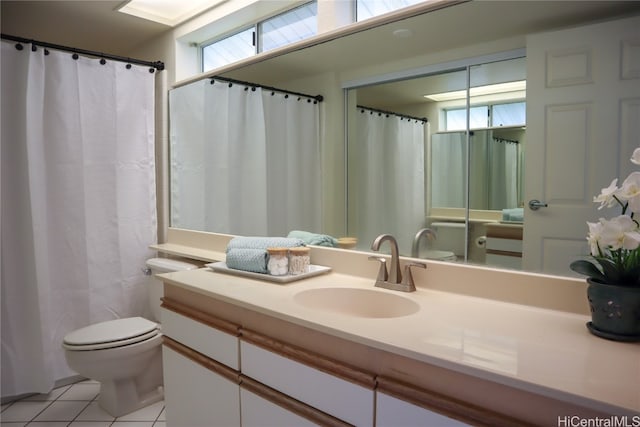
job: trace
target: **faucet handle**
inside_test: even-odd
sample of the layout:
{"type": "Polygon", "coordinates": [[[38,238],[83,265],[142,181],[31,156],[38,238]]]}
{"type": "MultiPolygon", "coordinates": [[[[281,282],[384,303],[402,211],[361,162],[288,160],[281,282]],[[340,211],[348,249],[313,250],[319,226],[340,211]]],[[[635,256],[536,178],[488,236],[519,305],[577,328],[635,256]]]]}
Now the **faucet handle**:
{"type": "Polygon", "coordinates": [[[378,282],[386,282],[388,279],[388,275],[386,265],[386,258],[382,257],[374,256],[369,256],[367,260],[371,260],[380,262],[380,266],[376,280],[378,282]]]}
{"type": "Polygon", "coordinates": [[[412,262],[404,265],[404,271],[402,283],[408,290],[410,292],[414,291],[416,290],[414,282],[411,271],[411,267],[417,267],[425,269],[428,267],[425,263],[412,262]]]}

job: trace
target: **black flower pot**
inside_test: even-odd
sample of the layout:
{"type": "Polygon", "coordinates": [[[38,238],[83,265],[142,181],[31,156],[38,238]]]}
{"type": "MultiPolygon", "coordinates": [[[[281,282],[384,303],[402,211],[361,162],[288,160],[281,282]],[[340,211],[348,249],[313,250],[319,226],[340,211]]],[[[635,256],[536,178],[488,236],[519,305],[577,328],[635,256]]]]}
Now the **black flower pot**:
{"type": "Polygon", "coordinates": [[[640,341],[640,287],[626,287],[601,283],[589,277],[587,293],[592,315],[592,321],[587,324],[588,329],[596,336],[617,341],[640,341]]]}

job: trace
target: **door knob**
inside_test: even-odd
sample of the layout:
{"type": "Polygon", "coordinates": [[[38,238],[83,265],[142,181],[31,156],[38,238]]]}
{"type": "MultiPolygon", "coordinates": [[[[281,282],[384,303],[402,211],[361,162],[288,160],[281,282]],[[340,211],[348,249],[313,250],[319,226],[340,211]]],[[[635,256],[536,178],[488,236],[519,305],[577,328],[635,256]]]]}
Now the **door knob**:
{"type": "Polygon", "coordinates": [[[535,199],[528,201],[528,205],[531,210],[537,210],[540,208],[544,207],[548,207],[548,204],[536,199],[535,199]]]}

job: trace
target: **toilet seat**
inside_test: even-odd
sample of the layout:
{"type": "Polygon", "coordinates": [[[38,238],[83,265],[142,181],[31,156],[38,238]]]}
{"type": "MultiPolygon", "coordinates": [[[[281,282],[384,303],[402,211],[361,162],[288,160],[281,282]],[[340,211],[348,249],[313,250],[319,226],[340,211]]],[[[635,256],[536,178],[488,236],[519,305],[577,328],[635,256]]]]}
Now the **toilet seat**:
{"type": "Polygon", "coordinates": [[[133,344],[148,340],[160,334],[159,325],[141,317],[133,317],[102,322],[85,327],[70,333],[63,339],[63,345],[64,349],[79,351],[109,349],[133,344]]]}

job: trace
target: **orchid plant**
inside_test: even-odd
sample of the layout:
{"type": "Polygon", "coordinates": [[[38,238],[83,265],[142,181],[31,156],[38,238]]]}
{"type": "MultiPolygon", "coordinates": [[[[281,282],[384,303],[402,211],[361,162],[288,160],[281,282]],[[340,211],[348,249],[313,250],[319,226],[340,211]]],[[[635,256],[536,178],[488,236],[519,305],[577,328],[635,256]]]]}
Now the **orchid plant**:
{"type": "MultiPolygon", "coordinates": [[[[640,217],[640,172],[632,172],[624,181],[619,188],[617,184],[618,180],[614,179],[608,187],[603,189],[599,195],[594,198],[594,202],[600,203],[599,209],[621,206],[621,212],[619,216],[609,219],[600,218],[598,222],[593,223],[587,222],[589,230],[587,240],[590,246],[591,260],[578,260],[571,263],[570,268],[574,271],[587,276],[600,283],[630,287],[640,287],[640,225],[638,217],[640,217]]],[[[640,147],[633,152],[631,162],[640,166],[640,147]]]]}

